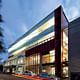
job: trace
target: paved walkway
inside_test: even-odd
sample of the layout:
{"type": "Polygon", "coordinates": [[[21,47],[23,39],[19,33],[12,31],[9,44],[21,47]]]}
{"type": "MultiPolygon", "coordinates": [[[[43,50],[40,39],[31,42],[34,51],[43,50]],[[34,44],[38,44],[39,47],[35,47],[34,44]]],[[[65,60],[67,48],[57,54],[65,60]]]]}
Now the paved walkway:
{"type": "Polygon", "coordinates": [[[29,80],[31,79],[27,79],[14,76],[8,74],[4,74],[0,73],[0,80],[29,80]]]}

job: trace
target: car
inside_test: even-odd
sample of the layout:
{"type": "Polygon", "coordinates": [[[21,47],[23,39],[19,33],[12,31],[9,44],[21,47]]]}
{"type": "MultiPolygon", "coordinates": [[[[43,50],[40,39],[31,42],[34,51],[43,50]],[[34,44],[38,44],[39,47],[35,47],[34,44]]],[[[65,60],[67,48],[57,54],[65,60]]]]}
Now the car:
{"type": "Polygon", "coordinates": [[[35,75],[36,74],[31,71],[24,71],[23,73],[24,75],[35,76],[35,75]]]}
{"type": "Polygon", "coordinates": [[[16,71],[15,74],[22,74],[21,71],[16,71]]]}
{"type": "Polygon", "coordinates": [[[40,77],[48,78],[57,80],[57,78],[53,76],[49,75],[47,74],[49,73],[44,72],[42,73],[40,73],[40,77]]]}

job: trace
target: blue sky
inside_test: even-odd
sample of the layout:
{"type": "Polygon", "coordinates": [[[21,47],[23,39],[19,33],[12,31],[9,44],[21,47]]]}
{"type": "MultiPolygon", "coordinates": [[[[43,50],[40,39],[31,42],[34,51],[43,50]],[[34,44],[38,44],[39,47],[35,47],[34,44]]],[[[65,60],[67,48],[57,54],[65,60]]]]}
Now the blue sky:
{"type": "MultiPolygon", "coordinates": [[[[80,16],[79,11],[80,13],[80,0],[74,1],[76,0],[2,0],[2,7],[1,12],[3,16],[4,24],[3,22],[2,26],[4,29],[4,39],[6,47],[9,48],[7,47],[11,44],[17,39],[30,29],[32,27],[46,16],[56,8],[60,5],[64,6],[63,7],[63,9],[66,15],[69,20],[70,21],[80,16]]],[[[8,54],[4,55],[5,54],[1,55],[4,59],[7,59],[8,54]]]]}

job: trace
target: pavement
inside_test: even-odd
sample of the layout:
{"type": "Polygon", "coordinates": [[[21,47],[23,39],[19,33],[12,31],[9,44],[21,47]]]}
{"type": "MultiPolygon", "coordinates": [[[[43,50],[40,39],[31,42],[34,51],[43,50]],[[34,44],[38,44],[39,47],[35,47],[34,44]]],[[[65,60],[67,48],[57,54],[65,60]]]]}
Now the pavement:
{"type": "Polygon", "coordinates": [[[30,80],[32,79],[27,79],[23,78],[10,75],[11,74],[6,74],[0,73],[0,80],[30,80]]]}

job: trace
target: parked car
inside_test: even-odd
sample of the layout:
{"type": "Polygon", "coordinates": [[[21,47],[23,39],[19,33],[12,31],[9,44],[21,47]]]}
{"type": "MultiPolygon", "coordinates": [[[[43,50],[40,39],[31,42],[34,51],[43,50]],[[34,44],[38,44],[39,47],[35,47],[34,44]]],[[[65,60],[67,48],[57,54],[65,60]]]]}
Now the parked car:
{"type": "Polygon", "coordinates": [[[15,74],[22,74],[21,71],[16,71],[15,74]]]}
{"type": "Polygon", "coordinates": [[[49,73],[44,72],[42,73],[40,73],[40,77],[48,78],[57,80],[57,78],[53,76],[49,75],[47,74],[49,73]]]}
{"type": "Polygon", "coordinates": [[[31,71],[24,71],[23,73],[24,75],[35,76],[35,75],[36,74],[31,71]]]}

